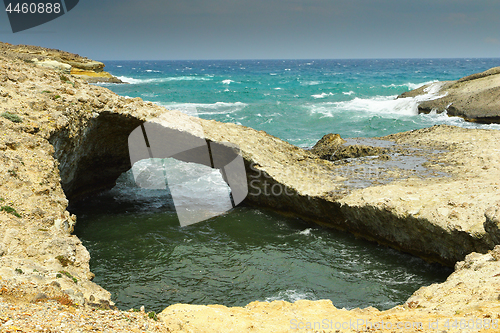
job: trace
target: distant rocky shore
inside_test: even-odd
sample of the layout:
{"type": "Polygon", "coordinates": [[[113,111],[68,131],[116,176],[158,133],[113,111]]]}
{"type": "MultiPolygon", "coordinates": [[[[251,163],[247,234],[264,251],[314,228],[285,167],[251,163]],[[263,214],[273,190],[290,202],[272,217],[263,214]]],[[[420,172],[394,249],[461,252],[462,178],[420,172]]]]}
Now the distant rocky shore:
{"type": "MultiPolygon", "coordinates": [[[[383,312],[373,308],[348,310],[335,308],[331,301],[254,302],[243,308],[214,305],[171,305],[158,315],[145,312],[133,316],[123,311],[109,311],[114,308],[109,292],[92,282],[88,251],[72,232],[78,218],[67,211],[68,200],[76,200],[113,186],[118,176],[130,168],[127,138],[133,129],[147,121],[157,121],[167,130],[197,137],[193,118],[179,112],[167,110],[150,102],[118,96],[105,88],[89,84],[75,74],[74,67],[99,72],[104,68],[85,58],[78,57],[79,67],[71,63],[73,58],[60,50],[57,62],[71,65],[70,73],[62,74],[59,67],[39,65],[49,59],[33,55],[52,54],[53,50],[23,46],[3,46],[0,57],[0,331],[36,331],[43,317],[50,323],[72,316],[65,329],[71,331],[92,332],[96,329],[128,332],[149,330],[163,332],[225,332],[231,330],[241,332],[295,332],[293,323],[303,326],[326,319],[342,325],[322,327],[325,332],[372,332],[366,323],[391,322],[390,332],[423,332],[432,321],[448,332],[462,332],[460,326],[444,328],[446,319],[474,319],[474,327],[494,331],[494,320],[499,320],[500,260],[500,178],[500,131],[467,129],[449,126],[440,126],[375,138],[343,139],[333,134],[325,135],[311,151],[304,150],[263,132],[239,125],[200,120],[207,140],[216,143],[230,142],[240,147],[251,189],[247,199],[248,203],[299,216],[306,220],[336,229],[346,230],[364,238],[455,268],[455,272],[443,283],[421,288],[404,304],[383,312]],[[364,320],[365,326],[343,327],[342,323],[364,320]],[[423,323],[423,327],[395,326],[399,323],[423,323]],[[126,328],[130,321],[138,325],[126,328]],[[48,310],[46,317],[39,314],[48,310]]],[[[495,75],[489,75],[466,82],[484,79],[495,75]]]]}
{"type": "MultiPolygon", "coordinates": [[[[500,123],[500,67],[495,67],[483,72],[470,75],[455,81],[448,81],[444,82],[438,93],[442,97],[420,103],[418,107],[420,113],[426,113],[435,112],[439,113],[446,112],[451,116],[459,116],[464,118],[469,121],[483,123],[500,123]]],[[[429,84],[417,89],[401,94],[398,98],[413,97],[425,94],[429,84]]]]}
{"type": "Polygon", "coordinates": [[[27,45],[14,45],[0,42],[0,54],[8,58],[22,60],[40,67],[48,68],[65,74],[69,74],[82,79],[90,83],[125,83],[104,70],[105,65],[101,62],[96,61],[71,53],[59,50],[27,45]]]}

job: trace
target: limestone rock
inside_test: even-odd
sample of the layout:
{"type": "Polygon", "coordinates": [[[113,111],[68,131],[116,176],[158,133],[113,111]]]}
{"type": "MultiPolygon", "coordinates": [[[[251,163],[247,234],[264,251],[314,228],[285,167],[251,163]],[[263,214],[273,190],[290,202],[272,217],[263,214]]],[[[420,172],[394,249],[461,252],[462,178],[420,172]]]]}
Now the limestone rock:
{"type": "MultiPolygon", "coordinates": [[[[155,121],[171,133],[185,133],[218,144],[233,143],[239,147],[246,167],[249,190],[247,202],[297,216],[325,226],[349,231],[357,235],[455,268],[456,272],[446,282],[421,289],[405,304],[384,312],[373,309],[338,310],[330,301],[252,303],[243,308],[212,306],[175,305],[166,309],[159,317],[176,331],[213,332],[232,325],[239,331],[290,331],[290,320],[296,318],[304,321],[322,318],[357,318],[369,320],[435,320],[440,316],[456,317],[463,314],[485,317],[497,316],[500,309],[498,302],[500,254],[498,231],[498,203],[500,199],[500,131],[440,126],[396,134],[376,139],[342,139],[334,135],[327,136],[313,151],[343,148],[343,159],[335,161],[321,159],[313,152],[296,147],[266,133],[242,126],[198,119],[141,100],[121,97],[102,87],[90,85],[75,77],[61,78],[61,74],[25,61],[37,57],[41,61],[55,52],[47,49],[19,46],[15,52],[8,48],[0,56],[0,100],[2,107],[10,116],[0,118],[0,205],[10,208],[0,211],[0,287],[16,285],[29,303],[39,293],[59,295],[80,303],[113,308],[109,293],[91,281],[89,252],[71,232],[76,220],[67,212],[68,200],[76,200],[113,186],[120,174],[131,167],[127,139],[132,130],[146,121],[155,121]],[[374,154],[386,154],[388,159],[370,158],[374,154]],[[19,117],[20,122],[11,121],[12,115],[19,117]]],[[[465,84],[498,76],[493,74],[459,83],[465,84]]],[[[60,58],[71,57],[61,52],[60,58]]]]}
{"type": "Polygon", "coordinates": [[[500,201],[494,206],[488,208],[485,213],[486,220],[484,223],[484,228],[495,244],[500,244],[500,201]]]}
{"type": "Polygon", "coordinates": [[[340,146],[346,142],[345,140],[341,138],[339,134],[334,134],[330,133],[325,135],[315,144],[311,150],[311,152],[319,156],[320,158],[328,160],[337,151],[340,146]]]}
{"type": "Polygon", "coordinates": [[[14,59],[19,59],[27,62],[31,62],[41,67],[48,68],[68,74],[74,75],[88,82],[95,83],[99,82],[112,83],[125,83],[103,70],[105,66],[102,62],[95,61],[81,56],[60,50],[45,48],[37,46],[25,45],[14,45],[0,42],[0,53],[9,58],[14,59]]]}
{"type": "Polygon", "coordinates": [[[45,59],[45,60],[40,61],[36,58],[33,58],[32,61],[35,65],[52,69],[66,74],[70,74],[71,70],[71,66],[67,64],[54,60],[45,59]]]}
{"type": "MultiPolygon", "coordinates": [[[[429,113],[433,111],[441,113],[446,111],[449,116],[459,116],[469,121],[485,123],[500,123],[500,67],[495,67],[484,72],[470,75],[455,81],[444,82],[439,92],[443,97],[428,101],[421,102],[418,106],[419,113],[429,113]]],[[[401,94],[398,98],[413,97],[425,94],[424,90],[430,85],[426,85],[415,90],[401,94]]]]}

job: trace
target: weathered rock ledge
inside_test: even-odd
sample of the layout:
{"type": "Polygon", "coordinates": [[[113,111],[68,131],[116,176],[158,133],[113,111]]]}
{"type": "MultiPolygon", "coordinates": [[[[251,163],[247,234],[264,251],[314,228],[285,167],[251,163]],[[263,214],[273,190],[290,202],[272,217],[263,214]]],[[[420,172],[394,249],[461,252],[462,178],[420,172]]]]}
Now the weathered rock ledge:
{"type": "MultiPolygon", "coordinates": [[[[500,226],[500,131],[466,129],[444,126],[402,133],[376,139],[349,139],[344,141],[334,136],[327,137],[312,151],[306,151],[260,131],[238,125],[200,120],[207,140],[218,143],[230,142],[239,146],[246,165],[249,188],[248,202],[298,216],[334,228],[342,229],[430,260],[450,265],[465,259],[445,283],[422,288],[405,304],[384,312],[371,308],[360,310],[336,310],[330,301],[253,303],[244,308],[227,308],[220,306],[172,305],[159,316],[171,331],[188,332],[227,331],[226,326],[239,331],[278,332],[292,331],[289,320],[316,321],[326,318],[338,321],[352,319],[417,321],[448,317],[498,318],[500,281],[499,247],[489,254],[468,254],[472,252],[486,253],[500,242],[500,226]]],[[[4,207],[0,213],[0,277],[5,285],[35,285],[24,289],[26,298],[40,290],[63,295],[75,303],[101,307],[111,306],[109,293],[91,281],[89,254],[78,238],[71,234],[76,218],[67,212],[68,199],[75,200],[113,186],[118,176],[130,168],[127,139],[130,132],[143,122],[154,119],[170,131],[197,136],[193,129],[194,118],[141,100],[123,98],[102,87],[92,86],[76,78],[62,80],[58,72],[0,55],[0,206],[4,207]]],[[[351,332],[343,327],[340,332],[351,332]]]]}
{"type": "MultiPolygon", "coordinates": [[[[500,123],[500,67],[495,67],[481,73],[473,74],[455,81],[444,81],[438,93],[442,97],[420,103],[418,107],[419,113],[427,113],[434,112],[441,113],[446,111],[448,115],[462,117],[469,121],[483,123],[500,123]]],[[[426,85],[417,89],[402,94],[397,98],[412,97],[426,94],[425,90],[431,85],[426,85]]]]}
{"type": "Polygon", "coordinates": [[[23,60],[34,64],[38,66],[52,69],[65,74],[70,74],[91,83],[125,83],[104,70],[105,65],[101,62],[96,61],[71,53],[59,50],[27,45],[14,45],[0,42],[0,53],[6,57],[23,60]]]}

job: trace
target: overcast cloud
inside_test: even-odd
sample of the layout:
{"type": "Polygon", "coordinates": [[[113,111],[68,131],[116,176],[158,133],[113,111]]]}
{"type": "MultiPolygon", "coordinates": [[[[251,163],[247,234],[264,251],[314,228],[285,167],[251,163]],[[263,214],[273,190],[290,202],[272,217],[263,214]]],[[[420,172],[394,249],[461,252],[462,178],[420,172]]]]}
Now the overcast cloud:
{"type": "Polygon", "coordinates": [[[5,11],[0,12],[0,41],[16,44],[31,44],[62,49],[100,60],[155,59],[246,59],[350,58],[500,57],[500,1],[496,0],[334,0],[184,0],[180,1],[126,0],[82,0],[71,12],[55,20],[24,32],[12,34],[5,11]]]}

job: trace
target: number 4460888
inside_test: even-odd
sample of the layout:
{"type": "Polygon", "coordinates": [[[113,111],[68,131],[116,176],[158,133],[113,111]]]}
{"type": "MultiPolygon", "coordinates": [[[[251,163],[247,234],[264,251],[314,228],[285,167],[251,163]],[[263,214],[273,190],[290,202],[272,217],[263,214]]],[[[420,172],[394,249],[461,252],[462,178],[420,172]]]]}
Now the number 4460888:
{"type": "Polygon", "coordinates": [[[61,4],[59,3],[29,3],[17,3],[13,9],[12,7],[12,3],[9,3],[6,10],[9,14],[13,12],[27,14],[27,13],[36,14],[34,13],[41,14],[45,14],[43,13],[50,14],[55,13],[57,14],[61,12],[61,4]]]}

